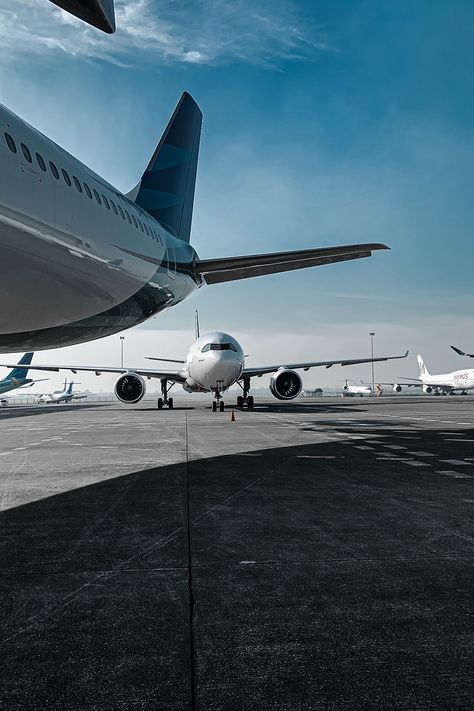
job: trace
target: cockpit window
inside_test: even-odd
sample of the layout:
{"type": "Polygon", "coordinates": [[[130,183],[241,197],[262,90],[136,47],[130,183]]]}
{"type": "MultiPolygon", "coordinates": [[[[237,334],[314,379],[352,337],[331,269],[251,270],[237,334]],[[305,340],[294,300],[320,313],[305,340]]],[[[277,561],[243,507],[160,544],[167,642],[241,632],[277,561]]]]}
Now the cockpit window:
{"type": "Polygon", "coordinates": [[[217,351],[231,350],[237,353],[237,348],[231,343],[208,343],[202,348],[201,352],[207,352],[211,350],[219,350],[217,351]]]}

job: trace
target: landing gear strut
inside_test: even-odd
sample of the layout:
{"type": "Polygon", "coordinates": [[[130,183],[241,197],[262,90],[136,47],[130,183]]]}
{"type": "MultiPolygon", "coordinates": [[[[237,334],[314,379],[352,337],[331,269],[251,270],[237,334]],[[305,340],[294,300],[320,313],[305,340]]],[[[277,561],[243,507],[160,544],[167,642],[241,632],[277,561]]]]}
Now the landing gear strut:
{"type": "Polygon", "coordinates": [[[158,397],[157,406],[159,410],[163,409],[163,406],[167,406],[169,409],[173,409],[174,403],[173,398],[168,396],[169,390],[175,385],[174,381],[168,388],[168,380],[164,378],[160,380],[161,386],[162,397],[158,397]]]}
{"type": "Polygon", "coordinates": [[[242,379],[242,381],[237,381],[243,391],[243,395],[237,397],[237,408],[243,408],[245,404],[248,409],[253,409],[254,405],[254,397],[248,394],[250,389],[250,378],[247,377],[242,379]]]}
{"type": "Polygon", "coordinates": [[[220,390],[216,389],[215,392],[215,399],[213,402],[212,407],[212,411],[215,412],[218,410],[221,412],[224,412],[224,402],[223,402],[220,390]]]}

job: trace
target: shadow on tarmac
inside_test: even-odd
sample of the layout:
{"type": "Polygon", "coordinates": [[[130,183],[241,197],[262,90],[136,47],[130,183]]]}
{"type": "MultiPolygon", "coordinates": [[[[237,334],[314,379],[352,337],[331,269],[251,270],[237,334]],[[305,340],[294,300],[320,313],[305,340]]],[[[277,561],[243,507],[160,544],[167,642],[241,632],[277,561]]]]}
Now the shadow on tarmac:
{"type": "MultiPolygon", "coordinates": [[[[363,446],[374,446],[374,451],[360,451],[361,440],[325,441],[307,445],[266,449],[148,469],[47,498],[0,513],[2,652],[3,679],[0,702],[2,709],[62,709],[219,710],[410,709],[471,709],[473,633],[471,612],[473,572],[472,543],[472,479],[450,479],[434,472],[440,465],[412,467],[396,458],[380,459],[407,434],[421,438],[408,448],[462,460],[467,444],[446,442],[440,432],[399,426],[370,431],[363,446]]],[[[474,431],[463,430],[467,438],[474,439],[474,431]]]]}

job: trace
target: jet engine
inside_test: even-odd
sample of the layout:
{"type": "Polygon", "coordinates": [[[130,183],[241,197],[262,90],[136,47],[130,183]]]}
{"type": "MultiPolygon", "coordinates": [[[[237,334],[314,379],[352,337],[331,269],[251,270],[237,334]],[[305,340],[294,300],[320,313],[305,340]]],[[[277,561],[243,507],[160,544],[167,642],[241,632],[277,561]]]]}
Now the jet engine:
{"type": "Polygon", "coordinates": [[[281,400],[290,400],[295,398],[300,394],[302,387],[302,381],[300,376],[295,371],[289,370],[280,370],[271,378],[270,385],[270,390],[273,396],[281,400]]]}
{"type": "Polygon", "coordinates": [[[432,391],[432,387],[428,385],[423,385],[423,392],[430,394],[432,391]]]}
{"type": "Polygon", "coordinates": [[[114,390],[117,398],[122,402],[128,404],[134,404],[139,402],[145,394],[146,390],[144,379],[139,375],[135,373],[125,373],[119,377],[115,384],[114,390]]]}
{"type": "Polygon", "coordinates": [[[393,386],[393,391],[399,393],[402,391],[402,386],[396,383],[394,383],[393,386]]]}

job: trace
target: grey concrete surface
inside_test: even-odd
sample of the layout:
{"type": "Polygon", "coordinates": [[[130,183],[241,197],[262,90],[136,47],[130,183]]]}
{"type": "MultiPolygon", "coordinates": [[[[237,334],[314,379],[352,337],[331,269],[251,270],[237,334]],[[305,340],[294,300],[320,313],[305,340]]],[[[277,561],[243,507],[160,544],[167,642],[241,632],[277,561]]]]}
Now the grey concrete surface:
{"type": "Polygon", "coordinates": [[[1,655],[0,709],[278,710],[347,709],[471,709],[473,705],[473,614],[474,398],[317,399],[281,403],[263,400],[254,412],[214,413],[190,398],[173,411],[156,411],[149,403],[130,408],[121,405],[6,408],[0,411],[1,655]]]}

